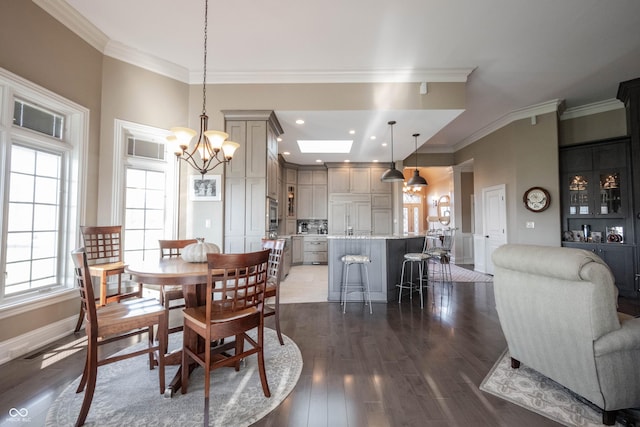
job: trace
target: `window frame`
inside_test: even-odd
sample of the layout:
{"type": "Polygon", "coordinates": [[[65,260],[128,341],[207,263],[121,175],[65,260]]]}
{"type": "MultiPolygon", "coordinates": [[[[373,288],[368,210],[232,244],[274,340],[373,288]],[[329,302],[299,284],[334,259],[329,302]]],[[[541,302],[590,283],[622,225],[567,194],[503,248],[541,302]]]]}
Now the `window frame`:
{"type": "Polygon", "coordinates": [[[49,287],[39,288],[20,295],[8,296],[4,294],[5,277],[0,277],[0,318],[8,317],[24,311],[24,306],[28,305],[30,309],[57,303],[77,296],[73,278],[73,268],[70,257],[65,256],[79,244],[79,226],[85,214],[85,174],[87,162],[89,131],[89,110],[82,106],[6,70],[0,67],[0,171],[0,198],[3,202],[0,208],[0,236],[4,243],[0,248],[0,271],[4,271],[6,263],[8,218],[8,206],[11,147],[16,144],[51,152],[63,154],[61,175],[63,182],[62,195],[60,200],[61,212],[59,227],[58,260],[58,283],[49,287]],[[63,138],[59,139],[33,130],[13,125],[14,100],[23,101],[64,115],[63,138]]]}

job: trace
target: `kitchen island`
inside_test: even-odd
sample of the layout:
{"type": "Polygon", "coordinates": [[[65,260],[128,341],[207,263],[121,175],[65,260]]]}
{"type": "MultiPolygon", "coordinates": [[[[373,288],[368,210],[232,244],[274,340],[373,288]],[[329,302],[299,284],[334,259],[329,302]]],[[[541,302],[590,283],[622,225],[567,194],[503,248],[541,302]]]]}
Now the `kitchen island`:
{"type": "MultiPolygon", "coordinates": [[[[398,291],[396,286],[400,281],[403,258],[405,253],[422,251],[424,236],[410,234],[395,236],[370,236],[370,254],[371,262],[368,266],[370,286],[371,300],[375,302],[384,302],[397,301],[398,291]]],[[[328,301],[340,301],[341,297],[340,288],[343,270],[343,264],[340,258],[347,253],[347,247],[352,247],[353,239],[349,240],[343,235],[328,235],[328,301]]],[[[351,267],[349,271],[349,282],[361,280],[360,268],[356,265],[351,267]]],[[[360,293],[349,294],[348,300],[363,300],[360,293]]]]}

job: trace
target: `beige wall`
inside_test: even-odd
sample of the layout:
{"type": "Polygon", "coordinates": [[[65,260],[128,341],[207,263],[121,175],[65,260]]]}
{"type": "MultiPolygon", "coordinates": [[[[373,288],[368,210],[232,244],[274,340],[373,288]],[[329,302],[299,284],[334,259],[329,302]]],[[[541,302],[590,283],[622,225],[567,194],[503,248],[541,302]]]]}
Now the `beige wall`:
{"type": "Polygon", "coordinates": [[[472,208],[473,204],[471,198],[474,194],[474,174],[471,172],[461,172],[461,184],[460,188],[461,198],[461,207],[460,205],[462,222],[460,225],[461,233],[470,233],[473,231],[472,224],[472,208]]]}
{"type": "Polygon", "coordinates": [[[559,146],[565,146],[604,139],[623,136],[627,135],[626,112],[624,108],[614,110],[566,120],[561,120],[559,124],[559,146]]]}
{"type": "Polygon", "coordinates": [[[506,184],[507,230],[507,238],[509,243],[525,243],[558,246],[561,238],[558,164],[558,126],[555,112],[539,116],[534,126],[529,119],[516,121],[504,127],[455,153],[456,165],[473,159],[474,171],[475,214],[475,233],[482,233],[482,189],[488,187],[501,184],[506,184]],[[524,191],[532,186],[541,186],[551,193],[551,205],[546,211],[539,213],[532,213],[525,208],[522,199],[524,191]],[[525,227],[527,221],[533,221],[536,229],[529,229],[525,227]]]}
{"type": "MultiPolygon", "coordinates": [[[[90,120],[88,149],[86,214],[85,218],[89,221],[96,219],[96,211],[101,97],[102,69],[102,54],[77,37],[65,27],[30,1],[0,0],[0,66],[28,80],[86,107],[90,110],[90,120]]],[[[0,320],[0,342],[77,314],[79,306],[79,299],[73,299],[36,310],[26,311],[18,315],[0,320]]]]}

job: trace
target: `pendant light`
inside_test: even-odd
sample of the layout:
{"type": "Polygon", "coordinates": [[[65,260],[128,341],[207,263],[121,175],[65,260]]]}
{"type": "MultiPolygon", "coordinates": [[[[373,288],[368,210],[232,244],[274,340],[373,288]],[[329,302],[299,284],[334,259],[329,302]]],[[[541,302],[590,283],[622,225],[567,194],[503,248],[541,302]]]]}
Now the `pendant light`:
{"type": "Polygon", "coordinates": [[[412,178],[411,177],[407,183],[407,186],[414,187],[422,187],[428,185],[426,179],[420,176],[418,168],[417,144],[417,138],[420,134],[417,133],[413,135],[415,142],[415,160],[416,166],[412,178]]]}
{"type": "Polygon", "coordinates": [[[381,179],[382,182],[395,182],[404,181],[404,177],[403,173],[395,168],[395,163],[393,157],[393,127],[396,123],[396,121],[389,121],[388,123],[391,129],[391,158],[390,169],[387,170],[382,174],[381,179]]]}

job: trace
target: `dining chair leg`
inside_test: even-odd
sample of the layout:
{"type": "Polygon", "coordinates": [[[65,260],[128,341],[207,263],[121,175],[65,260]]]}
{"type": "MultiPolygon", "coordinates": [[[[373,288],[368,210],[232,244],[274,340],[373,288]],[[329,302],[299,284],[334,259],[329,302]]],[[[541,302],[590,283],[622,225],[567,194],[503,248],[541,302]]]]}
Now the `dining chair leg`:
{"type": "Polygon", "coordinates": [[[264,346],[264,328],[259,326],[258,331],[258,345],[259,349],[257,354],[258,360],[258,365],[260,377],[264,395],[268,398],[271,396],[267,380],[264,359],[264,352],[263,354],[264,346]]]}
{"type": "MultiPolygon", "coordinates": [[[[91,345],[91,340],[87,350],[88,355],[87,359],[86,374],[86,387],[80,412],[77,420],[75,426],[78,427],[82,426],[86,420],[92,401],[95,389],[97,374],[98,363],[97,346],[95,345],[91,345]]],[[[83,390],[79,390],[75,392],[78,393],[83,390]]]]}
{"type": "Polygon", "coordinates": [[[158,356],[158,363],[160,382],[160,394],[164,394],[166,386],[165,381],[166,381],[165,374],[165,357],[166,351],[168,344],[168,320],[166,316],[161,317],[158,323],[158,330],[157,337],[159,345],[158,356]]]}
{"type": "Polygon", "coordinates": [[[281,331],[280,323],[280,319],[279,312],[280,312],[279,305],[279,290],[278,290],[275,297],[275,322],[277,335],[280,345],[284,345],[284,343],[281,331]]]}

